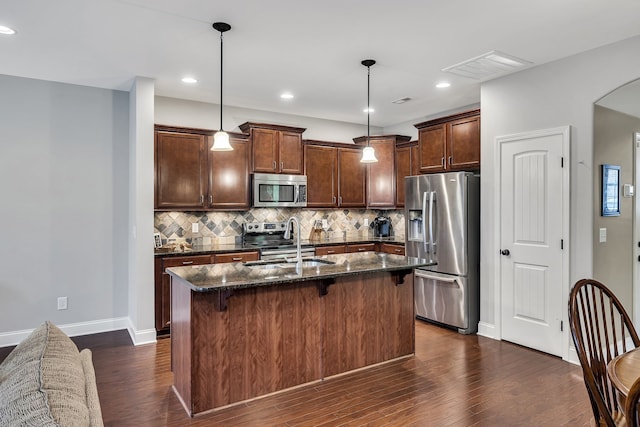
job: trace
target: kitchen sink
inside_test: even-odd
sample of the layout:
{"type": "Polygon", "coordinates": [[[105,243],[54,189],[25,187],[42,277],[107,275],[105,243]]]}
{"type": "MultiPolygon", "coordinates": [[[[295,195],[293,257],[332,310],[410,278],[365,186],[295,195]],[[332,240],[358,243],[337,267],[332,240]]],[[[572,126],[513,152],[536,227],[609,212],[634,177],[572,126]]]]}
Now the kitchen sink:
{"type": "MultiPolygon", "coordinates": [[[[252,267],[264,269],[272,269],[283,268],[287,269],[296,267],[297,263],[295,259],[289,259],[284,261],[283,260],[271,261],[255,261],[245,262],[244,265],[248,267],[252,267]]],[[[316,267],[318,266],[335,264],[336,262],[322,259],[302,259],[302,267],[316,267]]]]}

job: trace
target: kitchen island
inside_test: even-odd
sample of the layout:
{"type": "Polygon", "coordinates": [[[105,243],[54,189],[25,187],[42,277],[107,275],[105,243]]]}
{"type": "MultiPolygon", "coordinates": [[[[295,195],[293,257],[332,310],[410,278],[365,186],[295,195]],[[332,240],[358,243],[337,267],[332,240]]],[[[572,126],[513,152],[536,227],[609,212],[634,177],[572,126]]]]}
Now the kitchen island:
{"type": "Polygon", "coordinates": [[[189,414],[193,415],[378,363],[414,354],[413,267],[429,265],[422,260],[389,254],[368,252],[327,256],[303,264],[291,263],[268,264],[263,262],[220,264],[168,268],[171,279],[171,328],[172,366],[175,392],[189,414]]]}

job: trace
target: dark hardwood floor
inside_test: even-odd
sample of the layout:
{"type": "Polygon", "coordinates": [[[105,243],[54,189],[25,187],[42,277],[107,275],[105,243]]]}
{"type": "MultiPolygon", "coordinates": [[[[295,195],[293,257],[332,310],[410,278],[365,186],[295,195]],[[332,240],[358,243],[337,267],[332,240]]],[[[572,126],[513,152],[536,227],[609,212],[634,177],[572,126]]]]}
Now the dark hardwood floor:
{"type": "MultiPolygon", "coordinates": [[[[326,380],[192,418],[187,415],[171,390],[172,376],[170,369],[170,339],[160,339],[157,344],[133,347],[126,330],[73,338],[78,347],[92,349],[104,421],[107,426],[335,426],[343,425],[406,426],[587,426],[592,415],[580,367],[564,362],[560,359],[512,344],[475,336],[466,336],[417,320],[415,356],[326,380]]],[[[0,349],[0,361],[5,358],[10,348],[0,349]]]]}

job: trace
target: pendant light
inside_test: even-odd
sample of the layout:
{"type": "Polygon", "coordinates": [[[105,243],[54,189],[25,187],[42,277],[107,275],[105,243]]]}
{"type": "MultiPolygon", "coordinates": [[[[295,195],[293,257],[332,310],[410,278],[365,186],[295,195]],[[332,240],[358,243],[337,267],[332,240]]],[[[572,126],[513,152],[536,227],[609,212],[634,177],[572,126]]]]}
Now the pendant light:
{"type": "Polygon", "coordinates": [[[223,93],[222,95],[223,87],[223,33],[230,30],[232,28],[229,24],[222,22],[217,22],[212,25],[214,29],[220,32],[220,130],[214,134],[214,143],[211,148],[211,151],[232,151],[233,149],[230,144],[229,139],[229,135],[223,129],[223,93]]]}
{"type": "Polygon", "coordinates": [[[375,156],[374,148],[370,146],[370,83],[370,67],[376,63],[376,61],[371,59],[361,61],[361,64],[367,67],[367,146],[363,150],[362,157],[360,161],[362,163],[374,163],[379,161],[375,156]]]}

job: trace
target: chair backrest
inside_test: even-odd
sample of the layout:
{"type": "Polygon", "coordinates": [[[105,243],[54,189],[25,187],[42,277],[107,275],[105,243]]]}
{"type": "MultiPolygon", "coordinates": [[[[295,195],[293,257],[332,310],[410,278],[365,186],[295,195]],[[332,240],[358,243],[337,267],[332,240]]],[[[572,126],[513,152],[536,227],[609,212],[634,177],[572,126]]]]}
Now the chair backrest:
{"type": "Polygon", "coordinates": [[[607,364],[615,357],[640,345],[640,341],[630,318],[617,297],[604,285],[596,280],[582,279],[575,284],[570,294],[569,303],[569,321],[573,339],[582,368],[585,384],[590,398],[595,420],[608,426],[615,426],[614,419],[623,414],[624,408],[620,407],[615,395],[615,390],[607,374],[607,364]]]}
{"type": "Polygon", "coordinates": [[[640,424],[639,414],[640,394],[640,378],[634,382],[634,383],[630,389],[625,403],[625,417],[627,421],[627,427],[638,427],[640,424]]]}

